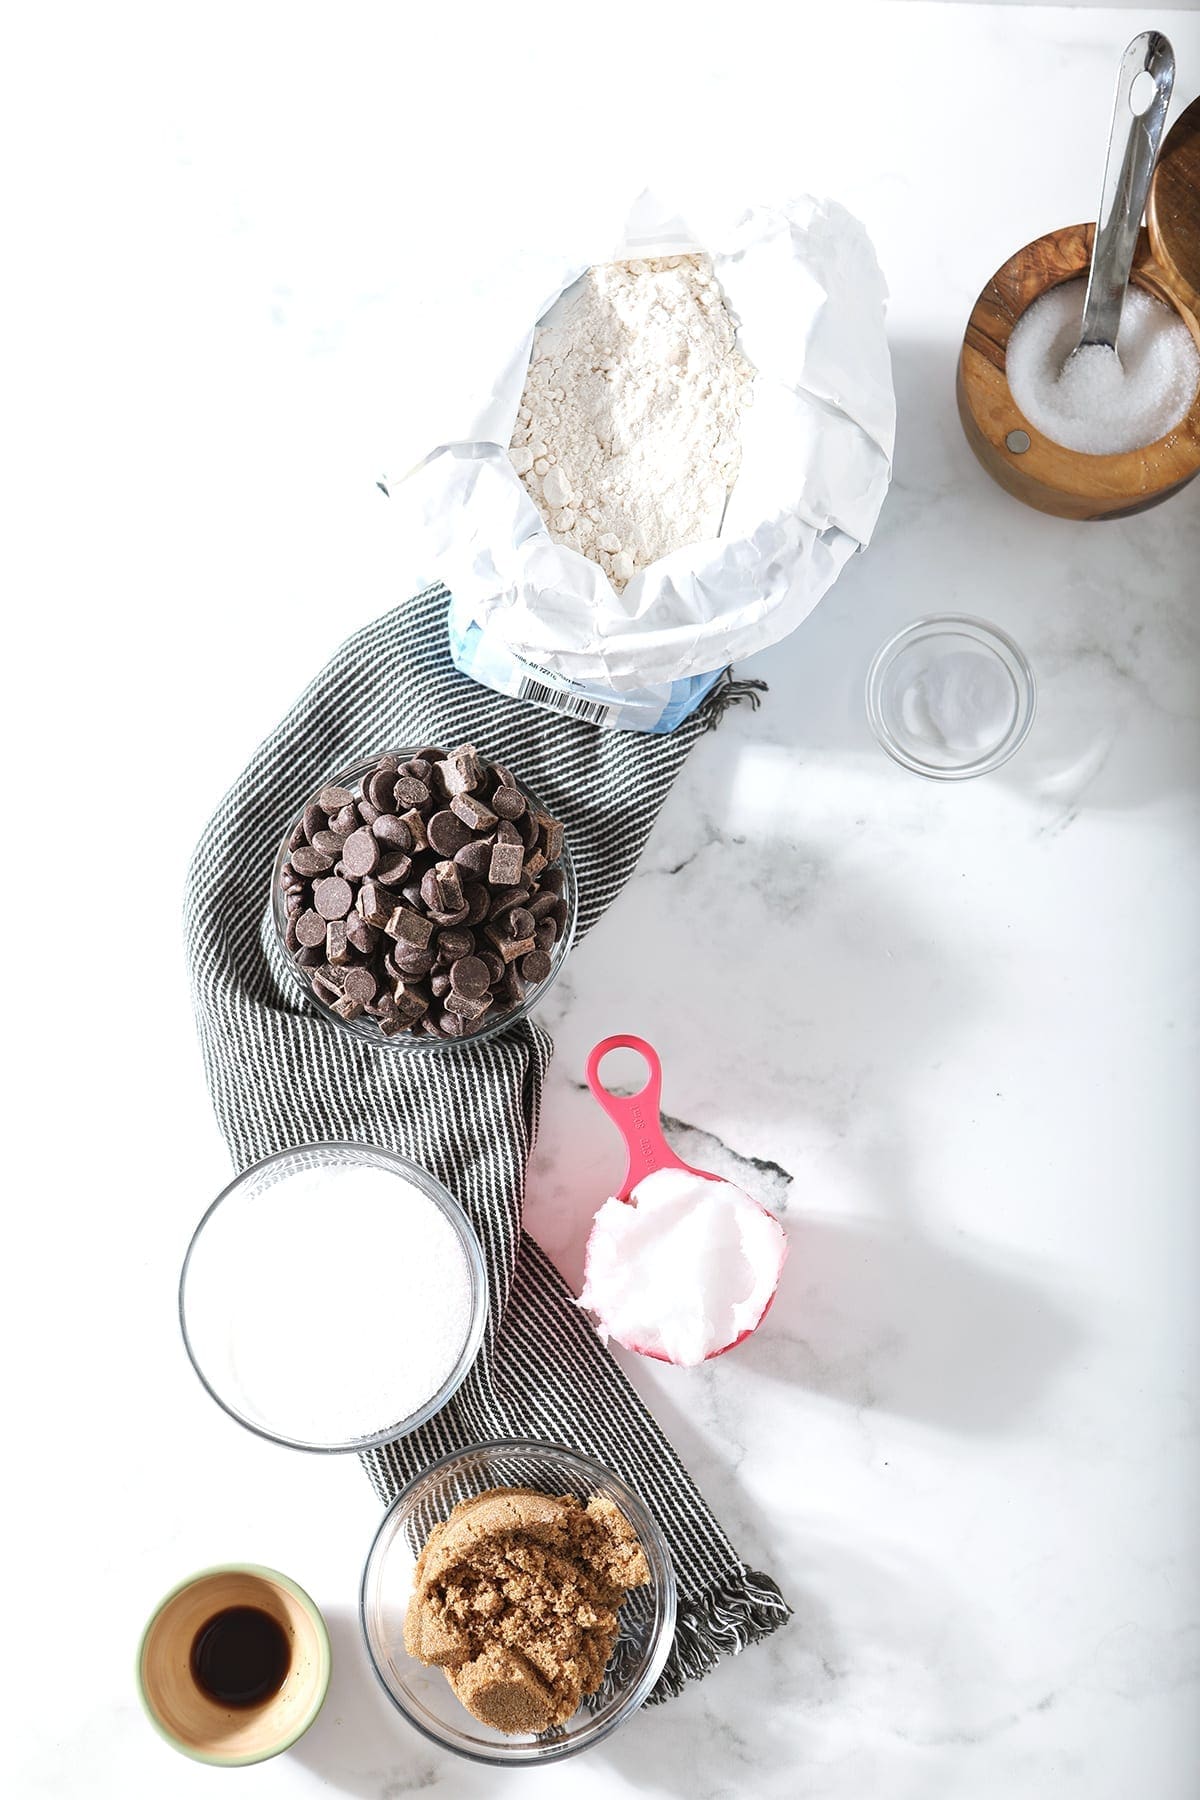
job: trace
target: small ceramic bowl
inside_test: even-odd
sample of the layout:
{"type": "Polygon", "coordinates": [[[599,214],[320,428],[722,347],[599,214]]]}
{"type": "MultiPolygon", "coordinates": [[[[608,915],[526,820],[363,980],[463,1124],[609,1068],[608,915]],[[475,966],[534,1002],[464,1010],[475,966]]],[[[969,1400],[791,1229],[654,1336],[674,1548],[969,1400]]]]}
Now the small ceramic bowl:
{"type": "MultiPolygon", "coordinates": [[[[441,1052],[486,1041],[525,1018],[549,993],[567,960],[575,933],[578,905],[577,879],[569,845],[565,845],[558,864],[564,875],[563,899],[568,910],[565,925],[550,952],[551,969],[544,980],[529,988],[521,1003],[505,1012],[487,1015],[482,1026],[461,1037],[448,1039],[405,1030],[387,1037],[369,1015],[348,1022],[315,997],[303,971],[285,947],[287,920],[282,879],[292,834],[310,798],[328,784],[355,790],[385,752],[380,751],[314,783],[291,819],[277,853],[271,877],[271,904],[278,958],[286,970],[287,978],[328,1025],[361,1041],[402,1053],[441,1052]]],[[[516,784],[534,808],[546,810],[531,789],[518,779],[516,784]]],[[[412,747],[391,749],[400,762],[408,761],[414,753],[412,747]]]]}
{"type": "Polygon", "coordinates": [[[361,1621],[371,1661],[386,1694],[405,1718],[428,1738],[470,1760],[500,1767],[555,1762],[589,1749],[618,1729],[643,1704],[662,1672],[673,1640],[676,1614],[676,1582],[662,1531],[642,1500],[627,1484],[594,1460],[563,1448],[528,1439],[485,1444],[446,1456],[413,1481],[396,1499],[379,1528],[364,1569],[360,1599],[361,1621]],[[441,1669],[409,1656],[403,1637],[416,1559],[432,1527],[447,1518],[456,1504],[491,1488],[528,1486],[552,1495],[572,1494],[583,1502],[600,1495],[615,1503],[633,1527],[650,1563],[651,1583],[630,1592],[620,1608],[620,1635],[600,1689],[563,1727],[542,1735],[507,1735],[478,1722],[457,1698],[441,1669]]]}
{"type": "Polygon", "coordinates": [[[310,1728],[325,1700],[331,1672],[330,1642],[324,1620],[310,1596],[287,1576],[257,1564],[229,1564],[209,1568],[186,1579],[165,1596],[145,1627],[137,1655],[136,1678],[140,1699],[153,1725],[175,1750],[204,1763],[233,1767],[264,1761],[288,1749],[310,1728]],[[219,1703],[195,1678],[192,1665],[193,1646],[206,1625],[227,1608],[254,1607],[276,1621],[287,1639],[290,1660],[279,1690],[255,1706],[235,1707],[219,1703]]]}

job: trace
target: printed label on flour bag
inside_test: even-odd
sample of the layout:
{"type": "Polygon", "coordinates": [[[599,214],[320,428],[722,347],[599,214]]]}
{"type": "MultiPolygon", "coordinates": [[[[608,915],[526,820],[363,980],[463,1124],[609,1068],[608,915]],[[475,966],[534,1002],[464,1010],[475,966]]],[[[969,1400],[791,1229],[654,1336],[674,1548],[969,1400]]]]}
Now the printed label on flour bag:
{"type": "Polygon", "coordinates": [[[620,696],[589,689],[514,658],[502,644],[479,627],[464,604],[452,597],[448,612],[449,641],[452,660],[460,672],[492,690],[603,728],[633,730],[662,735],[670,732],[695,709],[720,678],[721,670],[620,696]]]}

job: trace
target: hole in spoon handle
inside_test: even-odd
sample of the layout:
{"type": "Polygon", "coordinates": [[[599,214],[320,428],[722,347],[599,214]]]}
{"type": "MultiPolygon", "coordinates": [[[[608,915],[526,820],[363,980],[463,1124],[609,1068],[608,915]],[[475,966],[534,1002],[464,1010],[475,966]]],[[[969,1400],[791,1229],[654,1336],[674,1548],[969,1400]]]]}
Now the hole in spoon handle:
{"type": "Polygon", "coordinates": [[[589,1055],[586,1067],[586,1079],[593,1096],[616,1125],[625,1142],[628,1155],[626,1175],[617,1197],[627,1200],[638,1181],[661,1167],[684,1167],[663,1139],[660,1120],[661,1062],[655,1049],[642,1038],[621,1035],[608,1038],[597,1044],[589,1055]],[[630,1049],[640,1054],[648,1066],[649,1073],[645,1085],[633,1096],[614,1095],[603,1084],[598,1073],[604,1056],[617,1049],[630,1049]]]}

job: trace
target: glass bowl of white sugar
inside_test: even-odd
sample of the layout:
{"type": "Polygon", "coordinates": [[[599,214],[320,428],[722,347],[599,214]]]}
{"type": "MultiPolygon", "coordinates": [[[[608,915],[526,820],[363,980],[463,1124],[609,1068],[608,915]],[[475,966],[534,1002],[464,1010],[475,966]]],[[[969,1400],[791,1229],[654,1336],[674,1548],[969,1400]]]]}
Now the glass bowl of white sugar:
{"type": "Polygon", "coordinates": [[[464,1379],[480,1348],[488,1311],[487,1277],[479,1242],[464,1211],[446,1188],[421,1167],[390,1150],[349,1142],[309,1144],[268,1156],[231,1181],[206,1212],[190,1241],[179,1284],[180,1321],[187,1352],[203,1385],[222,1408],[248,1429],[287,1446],[321,1453],[370,1450],[418,1427],[445,1405],[464,1379]]]}
{"type": "Polygon", "coordinates": [[[1032,669],[1018,645],[1000,629],[981,620],[961,615],[947,615],[916,620],[885,643],[875,655],[866,680],[866,707],[869,723],[880,745],[898,764],[932,779],[961,779],[985,774],[1001,766],[1021,747],[1032,725],[1036,707],[1036,685],[1032,669]]]}

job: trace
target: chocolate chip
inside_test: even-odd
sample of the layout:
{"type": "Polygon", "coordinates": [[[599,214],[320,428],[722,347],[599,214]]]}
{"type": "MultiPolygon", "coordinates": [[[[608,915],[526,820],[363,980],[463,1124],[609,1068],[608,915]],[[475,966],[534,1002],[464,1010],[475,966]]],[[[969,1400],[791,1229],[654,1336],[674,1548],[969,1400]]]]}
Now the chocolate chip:
{"type": "Polygon", "coordinates": [[[366,798],[379,814],[394,813],[396,809],[394,792],[395,776],[389,771],[378,771],[368,779],[364,791],[366,798]]]}
{"type": "Polygon", "coordinates": [[[398,942],[392,957],[396,977],[403,975],[418,977],[428,975],[435,965],[435,954],[432,948],[411,946],[398,942]]]}
{"type": "Polygon", "coordinates": [[[468,928],[480,924],[487,917],[490,904],[489,889],[481,883],[466,883],[464,890],[464,898],[467,903],[468,911],[463,922],[468,928]]]}
{"type": "Polygon", "coordinates": [[[394,784],[394,794],[397,811],[404,809],[418,809],[427,805],[431,797],[428,785],[423,781],[411,776],[401,776],[394,784]]]}
{"type": "Polygon", "coordinates": [[[552,948],[559,934],[557,923],[553,916],[538,920],[535,930],[535,941],[538,949],[547,952],[552,948]]]}
{"type": "Polygon", "coordinates": [[[293,851],[303,845],[307,840],[302,823],[294,827],[288,839],[288,851],[293,851]]]}
{"type": "Polygon", "coordinates": [[[372,805],[368,800],[362,799],[358,804],[357,810],[358,816],[362,824],[369,827],[373,826],[376,820],[381,816],[377,808],[372,805]]]}
{"type": "Polygon", "coordinates": [[[349,876],[359,878],[369,875],[375,870],[380,860],[379,841],[367,827],[360,827],[346,839],[342,855],[343,862],[349,876]]]}
{"type": "Polygon", "coordinates": [[[529,902],[529,910],[535,919],[539,919],[549,912],[555,905],[555,895],[544,891],[540,891],[529,902]]]}
{"type": "Polygon", "coordinates": [[[540,884],[543,890],[560,897],[565,887],[565,872],[560,868],[548,868],[542,877],[540,884]]]}
{"type": "Polygon", "coordinates": [[[293,954],[301,947],[296,931],[295,916],[288,918],[285,930],[285,946],[289,952],[293,954]]]}
{"type": "Polygon", "coordinates": [[[539,983],[545,980],[550,973],[551,967],[551,958],[547,952],[539,948],[535,948],[527,953],[520,961],[519,967],[522,977],[529,983],[539,983]]]}
{"type": "Polygon", "coordinates": [[[296,954],[296,961],[301,967],[310,968],[320,965],[324,962],[324,942],[322,937],[321,945],[309,946],[302,945],[296,954]]]}
{"type": "Polygon", "coordinates": [[[443,857],[452,857],[456,851],[472,839],[471,829],[449,809],[436,812],[428,819],[427,830],[429,844],[443,857]]]}
{"type": "Polygon", "coordinates": [[[477,839],[473,839],[454,853],[453,859],[456,865],[466,873],[476,879],[486,877],[490,865],[492,846],[490,842],[477,839]]]}
{"type": "Polygon", "coordinates": [[[385,856],[380,860],[375,871],[375,878],[386,887],[395,888],[401,886],[409,875],[412,868],[412,859],[402,851],[385,856]]]}
{"type": "Polygon", "coordinates": [[[396,850],[407,852],[413,848],[413,838],[411,830],[405,820],[393,814],[379,814],[372,823],[372,832],[378,841],[396,850]]]}
{"type": "Polygon", "coordinates": [[[342,855],[346,839],[344,835],[328,828],[316,833],[312,840],[312,848],[335,860],[342,855]]]}
{"type": "Polygon", "coordinates": [[[305,837],[310,844],[317,832],[325,829],[327,825],[327,816],[323,809],[314,802],[309,804],[304,810],[302,826],[305,837]]]}
{"type": "Polygon", "coordinates": [[[347,971],[343,987],[343,992],[366,1004],[374,1000],[377,992],[377,980],[368,968],[356,966],[347,971]]]}
{"type": "Polygon", "coordinates": [[[437,943],[439,954],[449,963],[457,959],[472,954],[474,947],[474,938],[472,932],[465,929],[450,928],[441,930],[438,934],[437,943]]]}
{"type": "Polygon", "coordinates": [[[535,928],[535,922],[532,914],[523,906],[518,906],[511,911],[508,916],[508,927],[509,933],[512,937],[522,939],[532,935],[535,928]]]}
{"type": "Polygon", "coordinates": [[[336,814],[341,808],[354,802],[354,795],[346,788],[331,784],[322,789],[317,798],[317,804],[329,815],[336,814]]]}
{"type": "Polygon", "coordinates": [[[494,984],[500,981],[505,971],[505,965],[502,958],[491,948],[479,947],[475,953],[488,970],[490,983],[494,984]]]}
{"type": "Polygon", "coordinates": [[[521,831],[516,824],[508,820],[501,820],[497,826],[495,834],[495,842],[500,843],[524,846],[525,841],[521,831]]]}
{"type": "Polygon", "coordinates": [[[325,941],[326,921],[318,912],[310,910],[301,914],[296,921],[296,935],[300,944],[308,949],[319,945],[323,948],[325,941]]]}
{"type": "Polygon", "coordinates": [[[317,912],[327,920],[344,918],[354,903],[354,894],[349,884],[344,878],[332,876],[316,882],[313,891],[313,900],[317,912]]]}
{"type": "Polygon", "coordinates": [[[477,999],[488,991],[491,979],[487,965],[476,955],[466,955],[456,960],[451,967],[450,979],[455,993],[477,999]]]}
{"type": "Polygon", "coordinates": [[[319,875],[332,868],[335,858],[328,853],[310,846],[302,846],[291,852],[291,865],[301,876],[310,877],[319,875]]]}
{"type": "Polygon", "coordinates": [[[449,973],[442,971],[432,975],[430,979],[431,992],[435,998],[441,998],[449,991],[451,983],[449,973]]]}
{"type": "Polygon", "coordinates": [[[535,939],[531,936],[527,938],[515,939],[508,935],[505,921],[489,922],[485,929],[487,937],[506,964],[512,963],[535,948],[535,939]]]}
{"type": "Polygon", "coordinates": [[[491,797],[491,808],[498,817],[510,821],[518,819],[526,810],[525,798],[515,786],[499,785],[491,797]]]}

